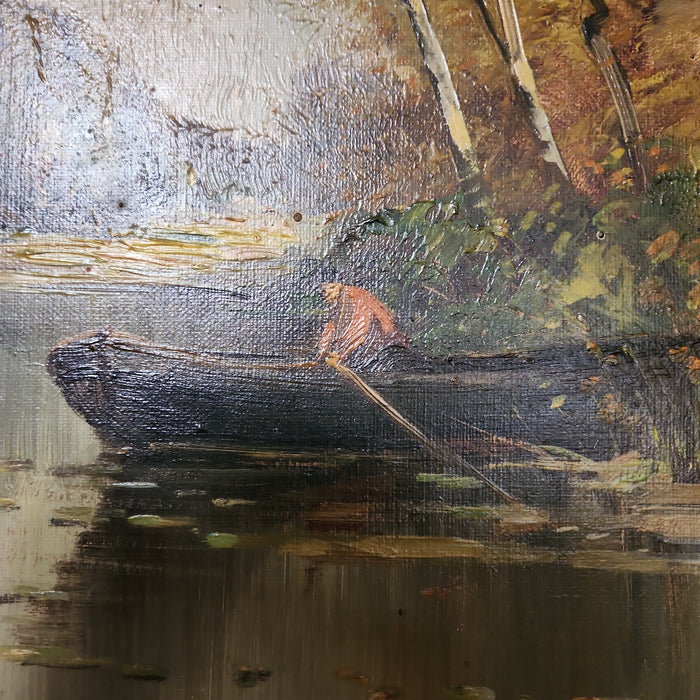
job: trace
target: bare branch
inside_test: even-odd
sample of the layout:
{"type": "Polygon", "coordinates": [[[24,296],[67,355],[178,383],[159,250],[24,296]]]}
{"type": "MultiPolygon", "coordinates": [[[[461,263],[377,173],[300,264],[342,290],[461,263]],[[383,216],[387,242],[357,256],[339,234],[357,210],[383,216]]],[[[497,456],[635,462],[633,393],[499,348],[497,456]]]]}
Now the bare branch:
{"type": "Polygon", "coordinates": [[[610,13],[604,0],[590,0],[595,10],[594,14],[590,15],[583,20],[583,31],[584,37],[603,75],[618,115],[624,144],[635,179],[637,193],[647,191],[649,184],[648,166],[637,115],[632,99],[630,86],[625,71],[610,45],[601,32],[602,26],[610,13]]]}

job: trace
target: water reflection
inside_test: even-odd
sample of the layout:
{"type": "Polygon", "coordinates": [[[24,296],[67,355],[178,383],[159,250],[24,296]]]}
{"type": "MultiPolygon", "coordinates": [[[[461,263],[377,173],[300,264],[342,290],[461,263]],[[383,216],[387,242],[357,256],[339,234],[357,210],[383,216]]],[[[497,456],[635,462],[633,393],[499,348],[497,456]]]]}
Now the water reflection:
{"type": "MultiPolygon", "coordinates": [[[[11,644],[26,666],[12,665],[11,676],[21,678],[29,697],[144,697],[193,698],[262,697],[407,698],[494,697],[482,689],[476,696],[463,688],[489,688],[497,698],[651,697],[662,698],[696,697],[700,689],[693,670],[700,654],[698,576],[691,559],[625,551],[618,542],[574,547],[563,538],[535,548],[522,538],[503,537],[482,522],[470,542],[452,537],[464,523],[450,510],[423,520],[410,510],[426,499],[395,488],[406,481],[409,467],[354,463],[329,467],[260,465],[240,456],[215,466],[188,463],[101,464],[112,473],[88,527],[80,532],[75,551],[60,562],[53,591],[26,597],[11,644]]],[[[54,471],[55,481],[90,483],[94,469],[54,471]]]]}

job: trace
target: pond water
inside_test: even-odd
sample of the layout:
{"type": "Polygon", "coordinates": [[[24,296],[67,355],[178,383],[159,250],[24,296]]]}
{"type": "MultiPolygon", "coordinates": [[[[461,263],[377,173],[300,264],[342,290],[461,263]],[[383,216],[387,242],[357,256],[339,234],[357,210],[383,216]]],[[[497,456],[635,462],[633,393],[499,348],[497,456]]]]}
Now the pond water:
{"type": "MultiPolygon", "coordinates": [[[[172,314],[155,313],[171,298],[162,291],[134,290],[135,299],[125,308],[122,295],[1,294],[0,357],[0,698],[197,698],[357,698],[553,700],[594,697],[669,700],[700,698],[700,568],[695,550],[659,548],[624,525],[624,515],[593,501],[571,500],[548,513],[554,524],[544,535],[511,518],[475,489],[451,490],[415,479],[427,466],[394,456],[381,461],[354,456],[244,452],[152,458],[147,464],[122,455],[104,456],[90,429],[67,406],[42,367],[47,351],[61,337],[111,323],[167,342],[176,331],[187,342],[216,342],[217,325],[200,312],[204,331],[184,328],[172,314]]],[[[188,311],[181,299],[171,307],[188,311]]]]}

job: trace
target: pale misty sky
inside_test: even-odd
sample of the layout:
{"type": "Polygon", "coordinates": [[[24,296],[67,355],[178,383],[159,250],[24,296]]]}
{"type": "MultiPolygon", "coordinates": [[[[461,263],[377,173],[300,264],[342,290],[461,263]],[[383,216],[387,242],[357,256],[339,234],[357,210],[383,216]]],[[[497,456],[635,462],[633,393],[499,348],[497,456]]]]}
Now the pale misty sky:
{"type": "Polygon", "coordinates": [[[363,31],[352,8],[355,1],[306,0],[49,0],[48,5],[54,9],[74,13],[87,21],[97,34],[102,34],[114,48],[118,48],[122,62],[140,76],[145,84],[155,88],[154,95],[174,116],[194,119],[216,128],[232,128],[250,136],[268,135],[276,113],[283,111],[292,89],[289,83],[290,77],[320,51],[327,59],[342,54],[354,32],[363,31]]]}
{"type": "MultiPolygon", "coordinates": [[[[29,0],[22,4],[0,4],[0,105],[0,165],[8,175],[0,191],[0,229],[100,235],[161,221],[204,220],[249,208],[269,207],[286,211],[326,212],[351,207],[368,208],[412,201],[423,194],[421,182],[432,133],[409,135],[410,111],[402,111],[401,81],[393,78],[420,70],[420,55],[416,46],[413,66],[402,64],[386,41],[378,41],[371,7],[361,0],[29,0]],[[412,158],[415,166],[396,170],[395,160],[412,158]]],[[[387,8],[408,22],[399,0],[381,0],[387,8]]]]}

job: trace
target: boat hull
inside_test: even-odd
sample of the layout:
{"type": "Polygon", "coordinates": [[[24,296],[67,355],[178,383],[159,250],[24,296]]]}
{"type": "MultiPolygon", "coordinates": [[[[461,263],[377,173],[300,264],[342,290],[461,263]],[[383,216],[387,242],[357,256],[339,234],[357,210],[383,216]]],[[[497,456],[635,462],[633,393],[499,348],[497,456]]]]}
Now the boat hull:
{"type": "MultiPolygon", "coordinates": [[[[157,346],[125,334],[100,332],[61,343],[51,351],[46,366],[71,407],[93,427],[102,441],[111,446],[136,448],[243,446],[266,448],[344,449],[371,452],[412,447],[417,443],[331,367],[287,368],[294,358],[283,356],[262,356],[192,352],[157,346]]],[[[410,352],[397,351],[360,375],[395,407],[430,436],[458,448],[500,444],[555,445],[600,460],[631,449],[648,448],[651,428],[638,420],[634,430],[601,411],[601,395],[593,390],[602,373],[600,358],[577,347],[495,357],[430,360],[410,352]]],[[[613,376],[627,411],[640,413],[640,378],[633,361],[621,353],[603,371],[613,376]]]]}

